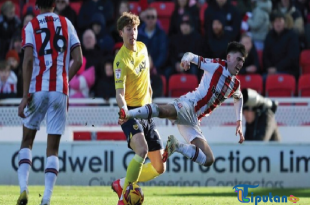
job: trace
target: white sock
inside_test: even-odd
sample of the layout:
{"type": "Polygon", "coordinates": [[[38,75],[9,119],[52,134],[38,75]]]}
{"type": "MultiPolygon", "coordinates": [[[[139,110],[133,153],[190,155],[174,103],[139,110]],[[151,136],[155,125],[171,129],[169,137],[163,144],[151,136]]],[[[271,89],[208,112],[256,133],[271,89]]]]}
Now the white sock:
{"type": "Polygon", "coordinates": [[[121,178],[120,181],[120,186],[123,188],[125,180],[125,178],[121,178]]]}
{"type": "Polygon", "coordinates": [[[59,169],[59,160],[57,156],[48,156],[47,159],[45,171],[45,187],[44,194],[42,200],[44,202],[49,202],[52,194],[53,190],[57,177],[59,169]]]}
{"type": "Polygon", "coordinates": [[[28,188],[28,182],[29,174],[32,163],[32,151],[28,148],[24,148],[19,151],[19,164],[18,173],[18,177],[20,188],[20,193],[21,193],[26,190],[28,192],[27,186],[28,188]]]}
{"type": "Polygon", "coordinates": [[[148,119],[152,117],[158,117],[159,114],[158,105],[154,103],[152,103],[141,107],[130,110],[129,111],[129,116],[136,118],[144,119],[148,119]]]}
{"type": "Polygon", "coordinates": [[[176,151],[182,154],[193,161],[199,163],[197,164],[204,165],[206,162],[207,157],[202,151],[202,150],[194,145],[190,144],[185,144],[179,143],[179,146],[176,147],[176,151]]]}

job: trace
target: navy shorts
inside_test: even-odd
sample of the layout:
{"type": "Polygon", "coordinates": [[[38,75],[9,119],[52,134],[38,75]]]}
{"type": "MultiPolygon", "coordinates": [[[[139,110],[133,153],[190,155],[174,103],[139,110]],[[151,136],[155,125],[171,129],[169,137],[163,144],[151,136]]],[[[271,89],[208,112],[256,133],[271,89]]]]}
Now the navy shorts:
{"type": "Polygon", "coordinates": [[[128,144],[128,146],[131,150],[130,143],[131,137],[138,133],[144,133],[145,138],[147,142],[148,147],[148,151],[154,151],[158,150],[163,149],[163,144],[158,132],[156,129],[156,125],[152,119],[148,120],[144,119],[129,119],[128,121],[121,125],[123,132],[125,133],[128,144]]]}

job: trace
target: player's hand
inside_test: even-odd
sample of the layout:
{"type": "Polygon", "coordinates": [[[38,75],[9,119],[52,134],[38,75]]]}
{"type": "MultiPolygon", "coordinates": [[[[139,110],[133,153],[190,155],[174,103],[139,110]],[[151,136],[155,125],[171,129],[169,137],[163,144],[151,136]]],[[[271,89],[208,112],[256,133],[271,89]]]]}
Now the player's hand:
{"type": "Polygon", "coordinates": [[[18,116],[22,118],[25,118],[26,117],[24,113],[24,108],[28,105],[29,101],[29,98],[27,97],[23,97],[19,106],[18,111],[18,116]]]}
{"type": "Polygon", "coordinates": [[[242,128],[242,122],[243,121],[239,120],[238,119],[236,129],[236,133],[235,133],[237,137],[237,133],[240,137],[239,143],[242,144],[244,140],[244,138],[242,128]]]}
{"type": "Polygon", "coordinates": [[[118,119],[118,124],[121,125],[128,121],[128,119],[118,119]]]}
{"type": "Polygon", "coordinates": [[[190,62],[185,60],[182,60],[180,65],[183,70],[186,71],[190,69],[190,62]]]}

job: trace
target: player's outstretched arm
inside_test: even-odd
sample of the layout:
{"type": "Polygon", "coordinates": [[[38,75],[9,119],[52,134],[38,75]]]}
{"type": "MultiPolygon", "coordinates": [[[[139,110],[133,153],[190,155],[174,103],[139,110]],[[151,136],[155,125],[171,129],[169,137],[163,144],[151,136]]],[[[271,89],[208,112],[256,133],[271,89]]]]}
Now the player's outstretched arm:
{"type": "Polygon", "coordinates": [[[69,69],[69,81],[71,80],[78,71],[82,65],[83,61],[81,46],[76,46],[78,47],[75,47],[71,53],[72,59],[73,57],[73,62],[69,69]]]}
{"type": "Polygon", "coordinates": [[[29,95],[29,88],[32,74],[33,70],[33,47],[32,47],[28,46],[30,47],[25,47],[24,52],[23,71],[23,97],[18,109],[18,115],[23,118],[25,118],[24,112],[24,108],[27,106],[29,98],[28,93],[29,95]]]}

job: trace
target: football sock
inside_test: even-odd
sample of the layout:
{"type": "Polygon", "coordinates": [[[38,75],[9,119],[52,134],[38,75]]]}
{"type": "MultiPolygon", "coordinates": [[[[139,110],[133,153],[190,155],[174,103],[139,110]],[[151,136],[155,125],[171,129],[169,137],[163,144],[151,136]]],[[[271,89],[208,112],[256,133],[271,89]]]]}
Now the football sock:
{"type": "Polygon", "coordinates": [[[20,193],[21,193],[26,190],[28,192],[27,188],[30,169],[32,164],[32,151],[28,148],[24,148],[19,151],[19,164],[18,173],[18,177],[20,188],[20,193]]]}
{"type": "Polygon", "coordinates": [[[144,119],[148,119],[153,117],[157,117],[159,116],[159,112],[158,105],[154,103],[152,103],[141,107],[133,109],[128,111],[129,112],[129,116],[136,118],[144,119]]]}
{"type": "Polygon", "coordinates": [[[45,202],[51,201],[50,200],[57,177],[59,169],[59,160],[57,156],[48,156],[47,159],[45,171],[45,187],[44,194],[42,200],[45,202]]]}
{"type": "Polygon", "coordinates": [[[126,187],[130,184],[128,183],[133,183],[137,182],[141,173],[142,167],[145,159],[136,154],[135,155],[131,161],[130,162],[128,166],[125,181],[123,187],[123,193],[126,189],[126,187]]]}
{"type": "Polygon", "coordinates": [[[140,182],[146,182],[151,180],[155,178],[160,175],[156,170],[151,163],[147,163],[143,165],[142,169],[141,174],[138,180],[140,182]]]}
{"type": "Polygon", "coordinates": [[[206,162],[207,156],[203,153],[201,149],[194,145],[190,144],[185,144],[179,143],[179,144],[176,148],[176,152],[178,152],[182,154],[193,161],[201,165],[204,165],[206,162]]]}

